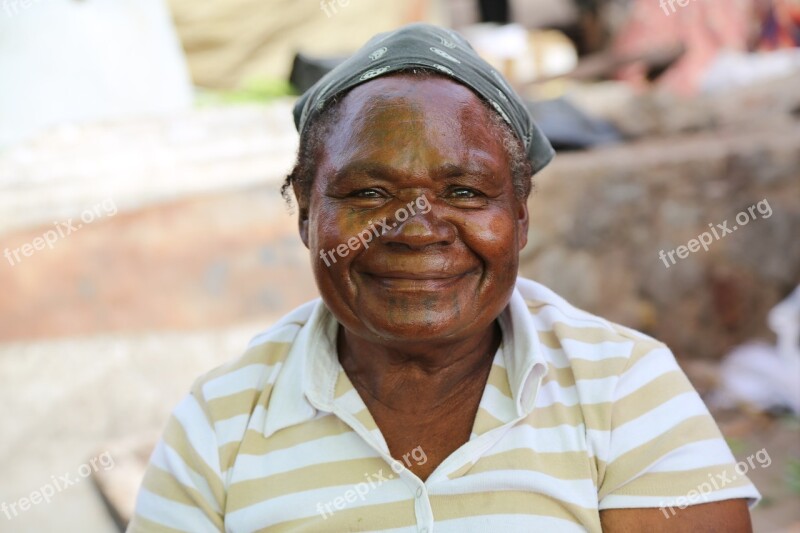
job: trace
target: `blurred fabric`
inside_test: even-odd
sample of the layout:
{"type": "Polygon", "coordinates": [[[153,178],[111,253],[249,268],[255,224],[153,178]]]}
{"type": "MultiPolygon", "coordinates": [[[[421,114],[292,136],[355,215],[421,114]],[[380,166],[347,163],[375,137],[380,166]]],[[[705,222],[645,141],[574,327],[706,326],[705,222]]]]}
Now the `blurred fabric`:
{"type": "Polygon", "coordinates": [[[400,0],[332,0],[310,1],[284,0],[237,0],[197,2],[193,0],[169,0],[175,23],[187,54],[195,83],[203,87],[232,88],[253,77],[286,78],[291,68],[291,61],[297,51],[323,56],[344,55],[358,48],[376,33],[393,29],[401,22],[420,20],[441,24],[442,18],[433,7],[426,8],[428,2],[400,0]],[[329,31],[334,24],[337,31],[329,31]]]}
{"type": "MultiPolygon", "coordinates": [[[[667,48],[680,44],[684,45],[686,52],[658,81],[659,85],[678,94],[686,95],[695,94],[698,90],[704,73],[721,49],[743,51],[747,49],[752,29],[753,0],[693,1],[684,7],[672,2],[672,9],[667,2],[661,6],[657,0],[634,0],[629,19],[615,39],[614,48],[618,54],[639,54],[658,48],[667,48]]],[[[635,84],[644,85],[646,72],[644,64],[637,63],[622,68],[619,74],[620,78],[635,84]]]]}
{"type": "Polygon", "coordinates": [[[189,109],[192,104],[192,86],[185,60],[164,0],[94,0],[88,3],[69,0],[50,0],[30,3],[4,0],[0,14],[0,147],[28,138],[47,127],[62,123],[115,119],[189,109]]]}

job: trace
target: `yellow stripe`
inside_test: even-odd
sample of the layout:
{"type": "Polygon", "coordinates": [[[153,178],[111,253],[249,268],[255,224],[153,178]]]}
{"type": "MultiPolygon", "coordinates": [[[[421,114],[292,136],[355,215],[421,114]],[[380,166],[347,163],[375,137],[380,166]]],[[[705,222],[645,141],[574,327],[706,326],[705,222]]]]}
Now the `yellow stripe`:
{"type": "Polygon", "coordinates": [[[614,428],[621,426],[644,415],[680,394],[694,391],[688,380],[681,371],[677,370],[662,375],[652,380],[638,389],[617,401],[614,408],[613,423],[614,428]]]}
{"type": "MultiPolygon", "coordinates": [[[[552,329],[559,338],[577,341],[589,344],[599,344],[604,342],[631,343],[631,339],[624,337],[609,329],[598,327],[578,327],[562,322],[554,322],[552,329]]],[[[627,356],[630,352],[623,352],[621,355],[627,356]]]]}
{"type": "Polygon", "coordinates": [[[596,361],[591,361],[583,359],[571,359],[570,366],[559,368],[548,362],[548,371],[543,379],[542,386],[549,382],[556,381],[561,387],[567,387],[574,386],[577,381],[583,380],[602,379],[619,375],[628,363],[628,358],[618,357],[596,361]]]}
{"type": "Polygon", "coordinates": [[[510,399],[514,398],[513,397],[510,387],[506,369],[499,365],[493,363],[489,376],[486,383],[494,387],[503,395],[510,399]]]}
{"type": "Polygon", "coordinates": [[[668,351],[670,350],[662,343],[654,341],[653,342],[637,340],[629,359],[627,370],[631,368],[643,358],[648,355],[653,351],[659,349],[664,349],[668,351]]]}
{"type": "Polygon", "coordinates": [[[600,532],[599,511],[595,508],[586,508],[556,499],[540,493],[504,490],[453,495],[431,495],[430,499],[435,519],[439,521],[498,514],[545,516],[557,518],[579,524],[594,532],[600,532]]]}
{"type": "Polygon", "coordinates": [[[220,458],[220,466],[221,472],[225,472],[233,467],[239,452],[242,443],[238,441],[233,441],[219,447],[218,451],[220,458]]]}
{"type": "Polygon", "coordinates": [[[552,452],[538,453],[529,448],[516,449],[482,457],[475,464],[465,475],[472,475],[501,470],[527,471],[536,472],[556,478],[566,480],[575,480],[592,479],[593,464],[591,460],[585,451],[577,452],[552,452]]]}
{"type": "Polygon", "coordinates": [[[207,402],[208,410],[214,423],[226,420],[242,415],[251,415],[260,398],[268,398],[272,388],[272,384],[266,384],[264,389],[261,391],[254,389],[245,390],[231,395],[214,399],[207,402]]]}
{"type": "Polygon", "coordinates": [[[525,299],[526,305],[529,311],[533,316],[538,314],[547,307],[555,307],[551,303],[535,300],[531,300],[525,299]]]}
{"type": "Polygon", "coordinates": [[[378,476],[378,471],[387,481],[397,476],[381,457],[336,461],[301,467],[285,472],[232,484],[228,493],[228,510],[232,512],[279,496],[326,487],[343,486],[343,490],[358,483],[365,482],[378,476]]]}
{"type": "Polygon", "coordinates": [[[452,472],[447,477],[452,480],[461,477],[465,474],[474,466],[475,462],[472,461],[465,464],[458,469],[452,472]]]}
{"type": "Polygon", "coordinates": [[[337,399],[355,389],[345,372],[342,369],[338,374],[335,386],[334,395],[334,399],[337,399]]]}
{"type": "Polygon", "coordinates": [[[688,492],[693,490],[697,491],[702,490],[707,493],[712,493],[720,490],[751,485],[749,479],[736,473],[734,464],[718,465],[683,471],[661,472],[648,473],[614,491],[614,495],[641,496],[654,496],[673,497],[686,496],[688,492]]]}
{"type": "Polygon", "coordinates": [[[266,455],[275,451],[287,449],[323,438],[336,436],[353,431],[350,427],[336,416],[329,415],[283,429],[271,435],[268,439],[258,430],[249,429],[243,439],[239,453],[247,455],[266,455]]]}
{"type": "MultiPolygon", "coordinates": [[[[364,531],[368,529],[372,531],[415,526],[417,523],[413,499],[358,507],[350,507],[361,503],[359,499],[343,508],[337,511],[330,501],[321,501],[309,500],[308,505],[310,510],[316,510],[317,502],[323,506],[330,504],[330,510],[335,512],[331,515],[325,509],[326,519],[320,514],[313,517],[299,519],[282,522],[260,530],[264,533],[283,532],[306,532],[310,533],[327,532],[364,531]]],[[[340,496],[344,497],[345,491],[340,496]]]]}
{"type": "Polygon", "coordinates": [[[565,425],[576,427],[582,424],[588,429],[608,431],[610,429],[613,404],[609,402],[590,404],[579,404],[568,406],[561,403],[555,403],[545,407],[539,407],[524,419],[523,423],[535,428],[550,428],[565,425]]]}
{"type": "Polygon", "coordinates": [[[370,431],[377,430],[378,427],[372,416],[369,412],[366,407],[353,415],[366,429],[370,431]]]}
{"type": "Polygon", "coordinates": [[[545,346],[552,349],[563,349],[562,345],[558,336],[554,331],[550,330],[543,330],[537,332],[540,342],[545,346]]]}
{"type": "Polygon", "coordinates": [[[640,332],[615,323],[610,323],[611,326],[616,333],[622,337],[635,341],[638,343],[661,346],[664,344],[659,341],[640,332]]]}
{"type": "Polygon", "coordinates": [[[212,370],[201,377],[198,383],[203,384],[230,373],[250,365],[257,364],[263,364],[268,366],[272,366],[284,361],[292,345],[290,342],[265,342],[249,349],[240,357],[229,363],[212,370]]]}
{"type": "Polygon", "coordinates": [[[495,428],[502,426],[505,422],[495,417],[484,408],[480,407],[477,411],[472,430],[476,435],[481,435],[495,428]]]}

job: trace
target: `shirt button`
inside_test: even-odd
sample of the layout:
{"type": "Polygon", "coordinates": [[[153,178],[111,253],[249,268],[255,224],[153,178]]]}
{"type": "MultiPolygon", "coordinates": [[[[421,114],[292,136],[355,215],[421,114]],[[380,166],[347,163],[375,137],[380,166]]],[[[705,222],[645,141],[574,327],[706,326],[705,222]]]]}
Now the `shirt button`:
{"type": "MultiPolygon", "coordinates": [[[[421,498],[423,491],[422,487],[419,487],[416,492],[416,498],[421,498]]],[[[427,531],[425,528],[423,532],[424,533],[424,531],[427,531]]]]}
{"type": "Polygon", "coordinates": [[[429,530],[425,527],[424,527],[419,530],[419,533],[427,533],[428,531],[429,530]]]}

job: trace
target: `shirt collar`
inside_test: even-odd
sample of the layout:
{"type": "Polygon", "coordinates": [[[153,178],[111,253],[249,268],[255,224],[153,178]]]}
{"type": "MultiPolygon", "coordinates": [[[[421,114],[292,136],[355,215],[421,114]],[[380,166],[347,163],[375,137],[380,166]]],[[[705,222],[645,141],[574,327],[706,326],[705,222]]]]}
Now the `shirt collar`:
{"type": "Polygon", "coordinates": [[[503,354],[509,383],[518,417],[525,416],[533,410],[536,394],[547,369],[538,335],[533,318],[518,283],[506,308],[500,318],[500,323],[503,330],[503,354]]]}
{"type": "MultiPolygon", "coordinates": [[[[283,322],[302,324],[288,353],[270,396],[270,406],[265,417],[263,432],[266,438],[281,429],[313,419],[320,412],[332,412],[336,382],[341,368],[336,353],[336,340],[338,332],[338,323],[321,299],[316,299],[292,312],[283,322]]],[[[503,357],[517,415],[521,417],[530,413],[533,409],[536,393],[547,369],[532,316],[518,285],[514,291],[507,307],[499,318],[503,336],[503,357]]]]}

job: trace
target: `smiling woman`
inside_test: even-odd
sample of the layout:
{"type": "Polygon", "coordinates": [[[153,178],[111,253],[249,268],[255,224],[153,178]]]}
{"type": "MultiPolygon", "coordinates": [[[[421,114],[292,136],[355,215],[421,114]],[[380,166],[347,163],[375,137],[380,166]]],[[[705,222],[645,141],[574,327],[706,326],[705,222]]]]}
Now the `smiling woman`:
{"type": "Polygon", "coordinates": [[[757,500],[758,493],[744,475],[686,502],[689,491],[736,466],[731,454],[704,405],[663,343],[579,310],[539,284],[517,277],[519,252],[527,243],[530,177],[552,159],[552,150],[508,85],[455,33],[425,25],[414,25],[376,38],[302,97],[294,114],[302,137],[297,166],[286,181],[297,199],[299,235],[308,249],[321,299],[297,309],[255,340],[243,357],[201,378],[173,416],[145,477],[130,531],[434,531],[640,531],[750,531],[746,499],[757,500]],[[378,221],[383,221],[380,234],[366,244],[356,237],[378,221]],[[399,463],[409,450],[421,450],[426,461],[399,463]],[[393,472],[364,490],[371,473],[389,471],[393,472]],[[331,262],[319,251],[348,249],[331,262]],[[671,516],[658,510],[666,506],[682,509],[671,516]]]}

